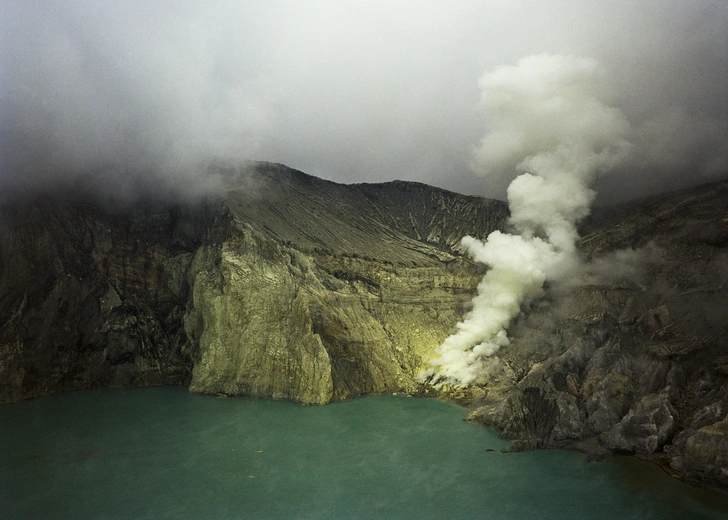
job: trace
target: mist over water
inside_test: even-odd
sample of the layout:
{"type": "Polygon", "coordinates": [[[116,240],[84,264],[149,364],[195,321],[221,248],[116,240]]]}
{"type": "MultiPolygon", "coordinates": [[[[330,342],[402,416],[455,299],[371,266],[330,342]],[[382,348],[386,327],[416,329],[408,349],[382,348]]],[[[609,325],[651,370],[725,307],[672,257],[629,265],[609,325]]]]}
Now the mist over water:
{"type": "Polygon", "coordinates": [[[293,403],[236,398],[222,399],[193,395],[181,388],[107,389],[60,395],[0,406],[0,518],[121,518],[382,519],[615,519],[721,519],[728,510],[728,498],[690,487],[668,476],[658,468],[629,458],[609,458],[599,463],[586,463],[583,456],[572,452],[546,451],[506,454],[499,451],[509,446],[495,432],[462,421],[464,409],[441,401],[399,397],[370,397],[318,407],[303,407],[293,403]]]}

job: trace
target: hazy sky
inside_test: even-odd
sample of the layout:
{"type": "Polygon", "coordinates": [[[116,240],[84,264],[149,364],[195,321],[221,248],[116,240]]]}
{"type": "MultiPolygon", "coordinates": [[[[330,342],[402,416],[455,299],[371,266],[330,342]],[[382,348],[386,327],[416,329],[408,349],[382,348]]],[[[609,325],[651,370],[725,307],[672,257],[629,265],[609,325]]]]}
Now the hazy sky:
{"type": "Polygon", "coordinates": [[[396,179],[415,180],[466,193],[502,197],[512,171],[477,177],[471,167],[475,151],[492,124],[480,106],[479,78],[498,66],[515,64],[521,57],[543,53],[588,56],[601,64],[610,104],[621,110],[629,122],[632,150],[622,166],[596,185],[611,198],[622,198],[727,176],[728,163],[728,0],[564,0],[332,1],[51,0],[0,0],[0,189],[50,184],[55,179],[102,173],[97,182],[121,189],[112,179],[140,173],[165,186],[195,186],[199,181],[197,162],[213,157],[275,161],[338,182],[376,182],[396,179]]]}

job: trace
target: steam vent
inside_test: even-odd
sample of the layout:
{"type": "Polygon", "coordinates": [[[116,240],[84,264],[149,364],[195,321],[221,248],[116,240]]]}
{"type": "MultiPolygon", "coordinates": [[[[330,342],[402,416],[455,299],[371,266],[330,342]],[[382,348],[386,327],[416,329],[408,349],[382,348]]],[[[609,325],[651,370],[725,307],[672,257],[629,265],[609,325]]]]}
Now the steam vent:
{"type": "Polygon", "coordinates": [[[227,192],[184,203],[147,200],[114,209],[78,197],[44,196],[0,207],[0,401],[6,403],[61,392],[112,386],[182,385],[199,394],[286,399],[313,406],[370,394],[402,394],[441,397],[470,407],[469,420],[495,428],[518,449],[576,448],[596,456],[607,452],[628,453],[656,462],[691,483],[728,491],[728,240],[728,182],[723,181],[596,210],[581,225],[577,252],[586,268],[551,286],[509,325],[509,344],[484,364],[484,376],[473,385],[435,385],[435,379],[422,376],[435,352],[463,317],[487,267],[466,255],[460,240],[467,235],[483,241],[494,230],[507,230],[508,208],[504,202],[465,196],[412,182],[346,185],[325,181],[277,164],[259,163],[249,171],[229,170],[227,192]]]}

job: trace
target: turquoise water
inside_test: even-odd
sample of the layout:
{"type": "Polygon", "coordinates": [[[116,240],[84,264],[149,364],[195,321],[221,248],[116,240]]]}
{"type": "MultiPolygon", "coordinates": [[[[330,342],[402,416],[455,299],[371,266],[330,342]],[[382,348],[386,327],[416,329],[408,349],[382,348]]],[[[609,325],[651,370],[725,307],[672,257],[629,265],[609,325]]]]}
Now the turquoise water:
{"type": "Polygon", "coordinates": [[[0,518],[25,519],[119,519],[432,519],[703,519],[728,517],[728,498],[684,485],[653,466],[625,457],[588,464],[580,453],[552,451],[505,454],[498,451],[508,447],[494,432],[462,421],[463,409],[440,401],[400,397],[370,397],[319,407],[304,407],[292,403],[246,399],[218,399],[190,394],[179,388],[107,389],[65,394],[0,407],[0,518]]]}

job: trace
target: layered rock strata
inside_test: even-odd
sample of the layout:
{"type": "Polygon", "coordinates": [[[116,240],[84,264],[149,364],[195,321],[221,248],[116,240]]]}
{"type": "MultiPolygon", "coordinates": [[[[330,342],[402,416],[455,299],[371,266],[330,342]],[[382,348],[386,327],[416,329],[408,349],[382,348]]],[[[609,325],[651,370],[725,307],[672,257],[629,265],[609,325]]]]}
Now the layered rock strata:
{"type": "Polygon", "coordinates": [[[545,299],[534,303],[510,326],[511,343],[491,362],[489,383],[465,389],[436,390],[420,382],[416,376],[465,311],[486,268],[463,257],[459,240],[467,233],[482,239],[506,225],[507,207],[501,202],[467,197],[415,183],[339,185],[282,166],[264,163],[242,172],[234,168],[226,173],[231,186],[225,193],[192,202],[141,201],[114,211],[66,197],[44,197],[0,206],[0,403],[101,386],[185,385],[199,393],[291,399],[305,404],[320,404],[364,394],[401,393],[437,396],[471,404],[469,419],[498,429],[516,448],[575,447],[598,455],[609,451],[634,454],[656,462],[694,483],[728,490],[728,182],[721,182],[596,212],[587,224],[579,248],[590,267],[570,280],[547,287],[545,299]]]}
{"type": "Polygon", "coordinates": [[[612,220],[592,226],[579,245],[586,259],[592,262],[592,274],[551,287],[548,300],[535,306],[512,327],[513,345],[503,350],[498,374],[489,384],[477,390],[470,419],[499,429],[505,438],[514,439],[514,448],[575,447],[596,453],[600,450],[633,454],[654,461],[695,483],[728,490],[728,440],[726,426],[728,387],[728,182],[720,182],[651,199],[622,211],[612,211],[612,220]]]}
{"type": "Polygon", "coordinates": [[[508,213],[503,203],[462,196],[415,183],[346,186],[320,180],[279,165],[262,164],[237,176],[238,187],[198,203],[138,202],[131,208],[106,213],[94,205],[49,198],[2,207],[0,227],[0,401],[7,402],[56,392],[106,386],[188,385],[193,392],[292,399],[305,404],[321,404],[362,394],[416,392],[420,387],[416,377],[429,353],[448,335],[484,270],[458,254],[460,236],[467,232],[482,236],[502,225],[508,213]]]}

